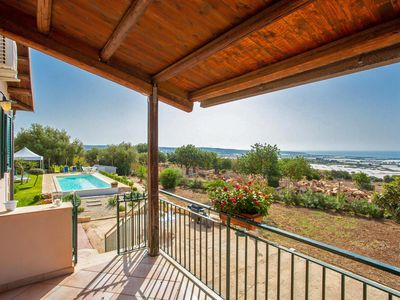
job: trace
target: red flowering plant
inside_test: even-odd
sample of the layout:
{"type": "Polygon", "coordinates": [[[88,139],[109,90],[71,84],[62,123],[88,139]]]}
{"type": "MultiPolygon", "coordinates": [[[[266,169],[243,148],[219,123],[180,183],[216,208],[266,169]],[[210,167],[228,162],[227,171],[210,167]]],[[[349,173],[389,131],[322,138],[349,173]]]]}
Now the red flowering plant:
{"type": "Polygon", "coordinates": [[[264,193],[252,187],[252,183],[250,180],[247,184],[241,185],[238,183],[231,188],[227,187],[219,188],[210,193],[212,203],[214,208],[218,211],[232,215],[249,214],[253,215],[258,214],[262,216],[267,216],[270,203],[270,195],[264,193]]]}

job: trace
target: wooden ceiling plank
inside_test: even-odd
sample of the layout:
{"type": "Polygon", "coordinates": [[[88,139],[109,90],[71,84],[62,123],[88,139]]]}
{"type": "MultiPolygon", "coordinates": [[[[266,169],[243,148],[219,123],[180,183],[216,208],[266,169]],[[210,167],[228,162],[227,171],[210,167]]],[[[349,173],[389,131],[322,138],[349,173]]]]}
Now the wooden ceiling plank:
{"type": "MultiPolygon", "coordinates": [[[[39,33],[35,30],[34,20],[30,17],[0,2],[0,34],[5,36],[26,46],[30,47],[87,71],[149,96],[152,90],[152,85],[150,80],[145,80],[114,66],[99,61],[96,50],[82,44],[75,40],[65,36],[60,33],[53,30],[51,34],[47,36],[39,33]]],[[[186,98],[181,97],[183,93],[178,94],[165,88],[159,90],[159,97],[161,101],[184,111],[189,112],[193,110],[193,103],[186,98]]]]}
{"type": "Polygon", "coordinates": [[[243,39],[252,33],[276,22],[288,15],[292,14],[297,10],[313,2],[315,0],[282,0],[266,8],[259,13],[251,17],[200,48],[169,66],[157,74],[152,78],[157,82],[165,81],[175,76],[192,67],[216,53],[243,39]]]}
{"type": "Polygon", "coordinates": [[[394,45],[400,42],[400,18],[393,20],[355,34],[338,40],[306,52],[273,64],[245,74],[195,91],[190,94],[191,101],[202,101],[242,90],[265,83],[277,80],[320,67],[358,55],[394,45]]]}
{"type": "Polygon", "coordinates": [[[133,1],[116,27],[105,45],[101,51],[100,56],[101,60],[105,62],[108,61],[118,48],[129,33],[133,26],[137,23],[139,19],[144,13],[153,0],[136,0],[138,1],[133,1]]]}
{"type": "Polygon", "coordinates": [[[30,96],[32,95],[31,89],[25,88],[13,87],[9,86],[7,89],[7,91],[11,94],[19,95],[30,96]]]}
{"type": "Polygon", "coordinates": [[[360,55],[338,62],[312,70],[271,82],[263,84],[240,91],[209,99],[201,102],[201,107],[205,108],[243,99],[276,91],[301,85],[327,79],[333,78],[386,65],[400,62],[400,44],[398,44],[393,46],[375,51],[366,54],[360,55]]]}
{"type": "Polygon", "coordinates": [[[49,34],[51,26],[51,22],[52,4],[52,0],[37,0],[37,27],[39,32],[43,34],[49,34]]]}

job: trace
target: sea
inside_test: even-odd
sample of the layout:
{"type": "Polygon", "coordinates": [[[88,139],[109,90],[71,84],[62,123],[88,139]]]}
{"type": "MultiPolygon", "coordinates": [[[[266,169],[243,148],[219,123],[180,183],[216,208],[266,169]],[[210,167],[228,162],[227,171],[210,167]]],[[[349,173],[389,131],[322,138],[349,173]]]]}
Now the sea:
{"type": "MultiPolygon", "coordinates": [[[[312,167],[321,170],[343,170],[352,173],[363,172],[371,176],[382,178],[386,175],[400,175],[400,151],[324,151],[307,150],[303,151],[281,151],[281,158],[302,156],[309,160],[312,167]]],[[[232,158],[239,157],[248,152],[250,150],[222,148],[199,147],[199,149],[216,153],[221,157],[232,158]]],[[[107,145],[85,145],[85,151],[95,148],[101,149],[107,147],[107,145]]],[[[174,152],[177,147],[160,147],[160,151],[165,153],[174,152]]]]}

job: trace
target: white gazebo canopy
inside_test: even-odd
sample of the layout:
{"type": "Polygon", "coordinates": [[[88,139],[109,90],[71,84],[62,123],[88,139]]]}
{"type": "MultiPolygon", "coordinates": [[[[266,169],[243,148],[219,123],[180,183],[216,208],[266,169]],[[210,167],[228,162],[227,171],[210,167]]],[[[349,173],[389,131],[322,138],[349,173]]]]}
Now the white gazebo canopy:
{"type": "Polygon", "coordinates": [[[18,160],[35,161],[40,161],[40,166],[42,167],[43,160],[43,156],[41,156],[33,152],[29,149],[25,147],[15,153],[14,154],[14,160],[18,160]]]}

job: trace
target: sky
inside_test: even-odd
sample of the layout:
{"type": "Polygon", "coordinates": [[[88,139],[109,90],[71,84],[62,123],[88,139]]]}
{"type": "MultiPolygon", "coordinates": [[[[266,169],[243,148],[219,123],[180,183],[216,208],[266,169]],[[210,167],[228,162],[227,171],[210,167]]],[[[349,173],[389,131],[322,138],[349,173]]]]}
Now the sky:
{"type": "MultiPolygon", "coordinates": [[[[263,143],[276,144],[282,150],[300,151],[309,150],[400,150],[400,63],[384,67],[292,88],[209,108],[202,108],[196,103],[192,113],[187,113],[161,103],[159,109],[159,145],[173,147],[191,143],[197,146],[241,149],[249,149],[253,143],[263,143]]],[[[123,141],[135,144],[147,141],[147,101],[145,96],[36,51],[31,51],[33,88],[35,104],[35,113],[17,112],[16,131],[29,127],[33,122],[67,130],[71,137],[80,139],[84,144],[115,144],[123,141]]]]}

